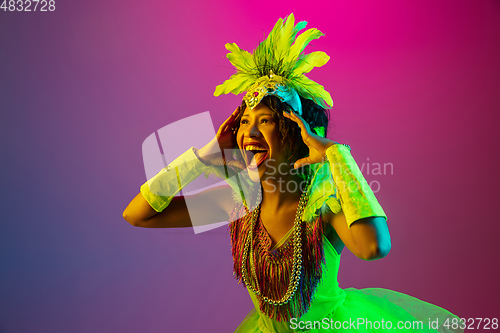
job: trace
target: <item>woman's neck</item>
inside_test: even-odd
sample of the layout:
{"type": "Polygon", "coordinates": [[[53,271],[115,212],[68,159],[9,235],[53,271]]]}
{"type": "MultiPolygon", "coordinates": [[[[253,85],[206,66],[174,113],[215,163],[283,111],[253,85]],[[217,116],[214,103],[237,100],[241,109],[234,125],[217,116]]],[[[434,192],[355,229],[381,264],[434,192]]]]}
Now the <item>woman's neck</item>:
{"type": "Polygon", "coordinates": [[[289,207],[289,205],[296,205],[299,200],[303,190],[305,190],[305,180],[298,175],[285,174],[287,175],[271,176],[263,178],[261,182],[263,192],[262,195],[262,201],[268,207],[276,211],[283,208],[289,207]]]}

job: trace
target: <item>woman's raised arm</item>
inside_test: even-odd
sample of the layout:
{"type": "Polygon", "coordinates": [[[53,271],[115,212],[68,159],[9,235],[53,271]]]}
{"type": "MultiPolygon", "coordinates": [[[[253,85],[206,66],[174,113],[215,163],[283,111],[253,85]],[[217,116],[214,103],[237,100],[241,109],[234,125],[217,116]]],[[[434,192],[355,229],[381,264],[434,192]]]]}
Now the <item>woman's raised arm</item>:
{"type": "Polygon", "coordinates": [[[350,154],[350,149],[333,141],[314,134],[302,117],[294,112],[288,114],[284,112],[284,116],[294,121],[299,125],[304,142],[309,148],[309,156],[295,162],[295,168],[303,165],[324,162],[325,156],[329,161],[334,181],[337,187],[337,193],[342,209],[339,213],[330,215],[325,218],[336,231],[340,238],[353,254],[365,260],[372,260],[382,258],[390,251],[391,243],[388,227],[386,222],[387,218],[385,214],[363,176],[356,163],[350,154]]]}
{"type": "Polygon", "coordinates": [[[171,228],[192,227],[191,215],[203,215],[204,224],[211,224],[228,220],[233,207],[233,203],[231,189],[229,186],[218,186],[190,196],[180,196],[174,197],[167,207],[160,212],[154,210],[144,197],[141,192],[132,200],[123,212],[123,218],[133,226],[149,228],[171,228]],[[185,201],[188,200],[191,210],[189,211],[185,201]]]}
{"type": "Polygon", "coordinates": [[[234,135],[232,129],[239,111],[239,106],[222,124],[213,140],[199,150],[192,148],[184,153],[153,177],[141,186],[141,191],[129,204],[123,212],[124,219],[132,225],[141,227],[160,228],[191,227],[193,216],[197,222],[202,218],[204,224],[210,224],[218,222],[227,221],[232,208],[232,194],[230,186],[220,186],[186,197],[176,195],[185,186],[198,177],[209,168],[217,166],[222,167],[229,165],[236,168],[245,169],[241,161],[233,160],[226,160],[220,152],[229,149],[234,149],[234,135]],[[189,203],[189,208],[186,204],[187,199],[189,203]]]}

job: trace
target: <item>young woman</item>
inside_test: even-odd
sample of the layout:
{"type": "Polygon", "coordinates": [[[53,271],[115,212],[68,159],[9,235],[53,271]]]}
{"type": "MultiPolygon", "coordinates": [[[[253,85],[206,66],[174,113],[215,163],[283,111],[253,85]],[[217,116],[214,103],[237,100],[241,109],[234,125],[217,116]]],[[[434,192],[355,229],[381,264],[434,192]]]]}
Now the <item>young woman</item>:
{"type": "Polygon", "coordinates": [[[124,210],[124,218],[133,225],[144,227],[192,227],[189,213],[183,197],[175,196],[182,187],[203,173],[214,173],[226,179],[229,185],[210,189],[185,199],[195,200],[195,207],[203,212],[207,223],[229,220],[235,275],[247,287],[255,307],[237,328],[237,332],[350,331],[367,332],[395,329],[419,332],[438,331],[459,331],[456,316],[439,307],[391,290],[377,288],[359,289],[338,287],[337,276],[342,249],[346,247],[359,258],[370,260],[382,258],[390,251],[391,243],[385,213],[363,177],[350,152],[350,146],[327,139],[328,115],[325,104],[332,105],[330,96],[321,86],[305,77],[305,73],[326,63],[329,58],[322,51],[304,55],[303,50],[309,41],[322,35],[317,29],[310,29],[297,36],[307,23],[294,24],[294,18],[291,14],[285,21],[279,20],[267,39],[259,45],[253,54],[241,50],[234,44],[227,44],[229,59],[239,71],[216,89],[215,95],[246,92],[242,103],[220,127],[215,138],[201,149],[191,148],[142,186],[141,191],[124,210]]]}

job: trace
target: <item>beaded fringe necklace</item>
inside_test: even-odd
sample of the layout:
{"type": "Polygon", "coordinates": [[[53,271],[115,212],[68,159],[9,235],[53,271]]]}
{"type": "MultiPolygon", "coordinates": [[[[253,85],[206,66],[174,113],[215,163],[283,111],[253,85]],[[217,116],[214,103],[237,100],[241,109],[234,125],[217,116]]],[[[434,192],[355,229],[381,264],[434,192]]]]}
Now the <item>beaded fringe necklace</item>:
{"type": "Polygon", "coordinates": [[[254,293],[259,301],[260,310],[270,318],[281,322],[300,317],[308,311],[315,291],[322,275],[322,265],[325,261],[323,250],[323,229],[321,217],[311,222],[302,221],[302,213],[307,204],[309,185],[301,196],[296,214],[292,236],[276,249],[271,250],[272,242],[259,217],[260,213],[260,204],[250,212],[246,206],[242,204],[239,208],[234,210],[232,216],[244,216],[229,224],[235,277],[254,293]]]}

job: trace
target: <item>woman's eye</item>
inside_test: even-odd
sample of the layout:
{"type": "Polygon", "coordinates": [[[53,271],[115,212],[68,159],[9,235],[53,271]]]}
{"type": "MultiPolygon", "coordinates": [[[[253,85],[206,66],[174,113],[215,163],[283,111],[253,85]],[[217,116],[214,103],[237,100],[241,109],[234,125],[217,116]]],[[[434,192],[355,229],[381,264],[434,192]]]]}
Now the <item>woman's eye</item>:
{"type": "MultiPolygon", "coordinates": [[[[245,119],[241,120],[240,123],[242,125],[251,123],[249,121],[249,120],[245,119]]],[[[270,123],[271,121],[268,119],[261,119],[260,122],[262,124],[270,123]]]]}

